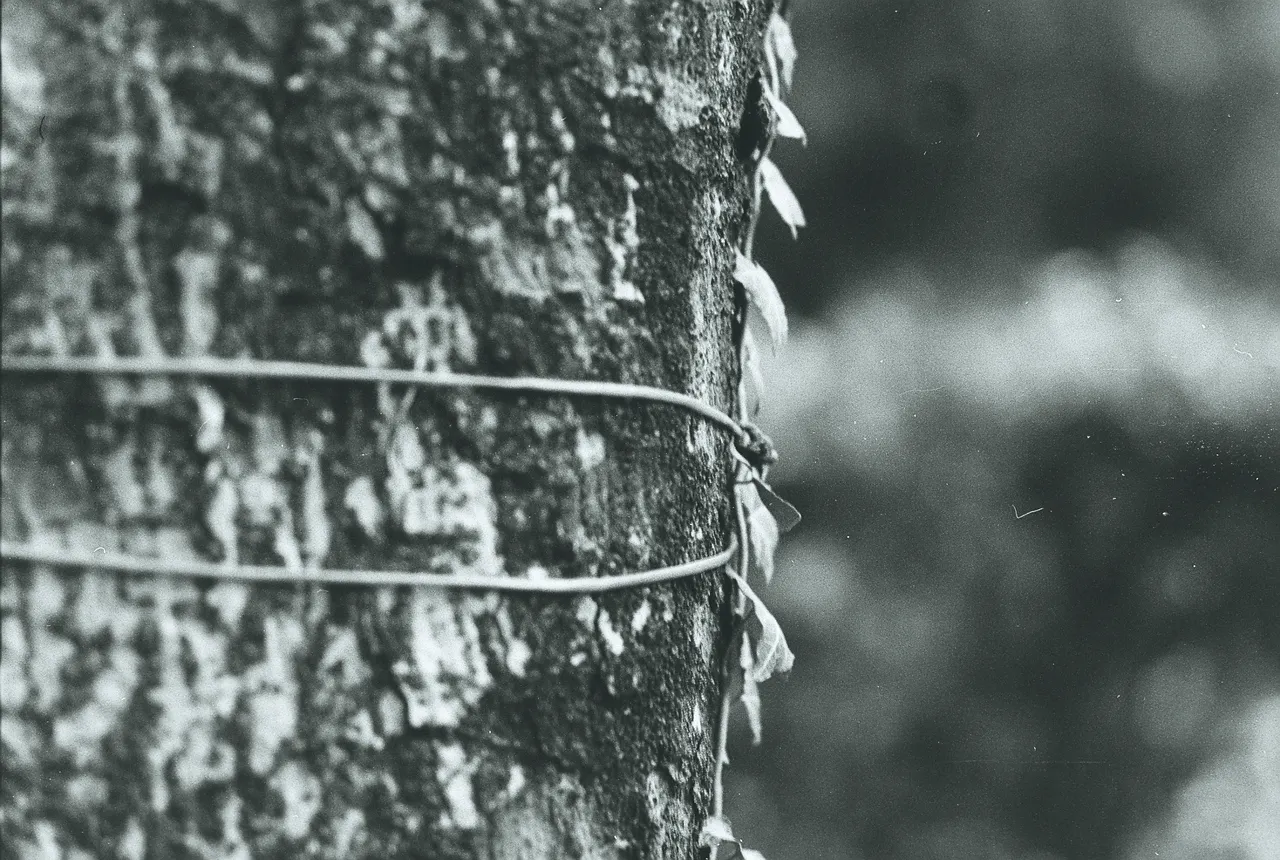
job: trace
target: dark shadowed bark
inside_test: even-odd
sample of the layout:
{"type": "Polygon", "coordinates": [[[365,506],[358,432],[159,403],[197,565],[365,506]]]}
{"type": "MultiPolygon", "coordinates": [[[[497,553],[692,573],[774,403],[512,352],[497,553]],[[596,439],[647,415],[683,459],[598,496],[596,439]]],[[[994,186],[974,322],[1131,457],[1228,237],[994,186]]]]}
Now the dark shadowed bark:
{"type": "MultiPolygon", "coordinates": [[[[3,338],[6,353],[241,357],[638,382],[671,388],[728,408],[735,390],[733,251],[750,199],[734,143],[766,13],[761,0],[527,0],[295,2],[268,9],[250,1],[6,3],[4,9],[3,338]]],[[[6,562],[2,580],[3,854],[15,858],[692,858],[710,799],[727,604],[719,575],[593,597],[502,597],[486,592],[220,584],[6,562]]],[[[267,564],[579,578],[649,568],[717,553],[732,533],[726,436],[682,411],[639,403],[338,384],[4,375],[2,535],[42,546],[267,564]]]]}

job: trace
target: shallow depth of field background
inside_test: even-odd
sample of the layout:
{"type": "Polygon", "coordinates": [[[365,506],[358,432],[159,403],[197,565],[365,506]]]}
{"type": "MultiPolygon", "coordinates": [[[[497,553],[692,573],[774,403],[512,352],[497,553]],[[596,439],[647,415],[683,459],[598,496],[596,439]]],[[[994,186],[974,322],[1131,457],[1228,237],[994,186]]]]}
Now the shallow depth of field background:
{"type": "Polygon", "coordinates": [[[775,859],[1268,860],[1280,858],[1280,269],[1280,3],[1273,0],[1015,0],[912,2],[795,0],[791,15],[800,53],[791,103],[810,134],[807,148],[783,140],[774,155],[805,205],[811,225],[796,242],[767,215],[759,254],[792,308],[793,340],[766,368],[768,390],[760,421],[782,451],[775,482],[807,515],[783,543],[778,576],[767,591],[799,656],[789,680],[765,684],[765,743],[754,750],[740,725],[731,750],[730,813],[740,837],[775,859]]]}

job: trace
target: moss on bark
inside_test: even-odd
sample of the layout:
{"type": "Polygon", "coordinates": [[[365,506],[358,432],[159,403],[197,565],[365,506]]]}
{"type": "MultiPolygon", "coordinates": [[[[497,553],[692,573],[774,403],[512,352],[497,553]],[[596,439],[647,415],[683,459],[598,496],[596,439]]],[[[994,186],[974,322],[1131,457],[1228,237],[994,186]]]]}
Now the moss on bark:
{"type": "MultiPolygon", "coordinates": [[[[144,2],[5,5],[3,321],[6,353],[245,356],[642,382],[692,393],[724,407],[734,396],[732,249],[749,201],[733,143],[765,16],[762,2],[303,2],[264,12],[255,3],[144,2]]],[[[3,849],[8,857],[691,858],[709,804],[724,614],[722,582],[712,575],[657,588],[575,599],[440,593],[429,589],[294,588],[170,581],[6,563],[3,580],[3,849]]],[[[4,377],[3,536],[59,546],[278,564],[475,572],[496,576],[590,576],[658,566],[718,552],[730,532],[726,438],[694,419],[665,407],[550,398],[314,384],[4,377]]]]}

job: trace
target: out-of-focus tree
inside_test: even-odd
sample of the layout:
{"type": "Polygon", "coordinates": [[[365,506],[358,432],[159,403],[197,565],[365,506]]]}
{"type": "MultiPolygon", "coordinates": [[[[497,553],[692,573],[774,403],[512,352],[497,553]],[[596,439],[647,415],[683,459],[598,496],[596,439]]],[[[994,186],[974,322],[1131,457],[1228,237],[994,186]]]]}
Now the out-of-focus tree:
{"type": "MultiPolygon", "coordinates": [[[[2,537],[54,553],[144,556],[176,565],[225,562],[227,576],[127,575],[109,563],[59,567],[7,559],[0,583],[0,854],[13,860],[327,858],[692,858],[717,799],[719,702],[730,624],[722,579],[711,576],[593,596],[502,595],[486,587],[444,591],[427,581],[445,573],[481,579],[591,577],[656,568],[721,552],[732,528],[730,440],[684,412],[651,403],[363,384],[41,373],[4,376],[2,537]],[[364,572],[415,571],[422,585],[374,587],[364,572]],[[238,581],[242,564],[282,566],[297,578],[238,581]],[[324,586],[307,577],[320,567],[356,572],[357,585],[324,586]]],[[[240,359],[246,377],[263,371],[257,360],[651,384],[727,407],[736,395],[737,243],[752,207],[751,166],[736,153],[749,80],[759,72],[770,3],[474,2],[183,0],[6,1],[3,12],[3,313],[5,354],[132,359],[159,369],[174,357],[240,359]]]]}

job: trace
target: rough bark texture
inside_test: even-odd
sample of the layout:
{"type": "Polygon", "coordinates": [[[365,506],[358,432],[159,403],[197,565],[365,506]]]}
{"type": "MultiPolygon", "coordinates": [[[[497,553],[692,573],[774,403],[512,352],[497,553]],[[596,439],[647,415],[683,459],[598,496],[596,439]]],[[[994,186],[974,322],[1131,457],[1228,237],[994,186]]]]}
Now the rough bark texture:
{"type": "MultiPolygon", "coordinates": [[[[760,0],[528,0],[300,2],[268,10],[250,1],[5,3],[3,323],[6,353],[220,355],[645,382],[729,405],[734,387],[732,249],[747,210],[747,179],[734,146],[766,11],[760,0]]],[[[251,587],[6,563],[2,594],[3,855],[18,858],[690,858],[709,804],[725,608],[719,576],[592,598],[538,598],[414,589],[251,587]]],[[[476,572],[497,576],[589,576],[647,568],[718,552],[731,530],[724,434],[673,409],[639,404],[338,385],[4,375],[3,536],[47,545],[274,564],[476,572]]]]}

